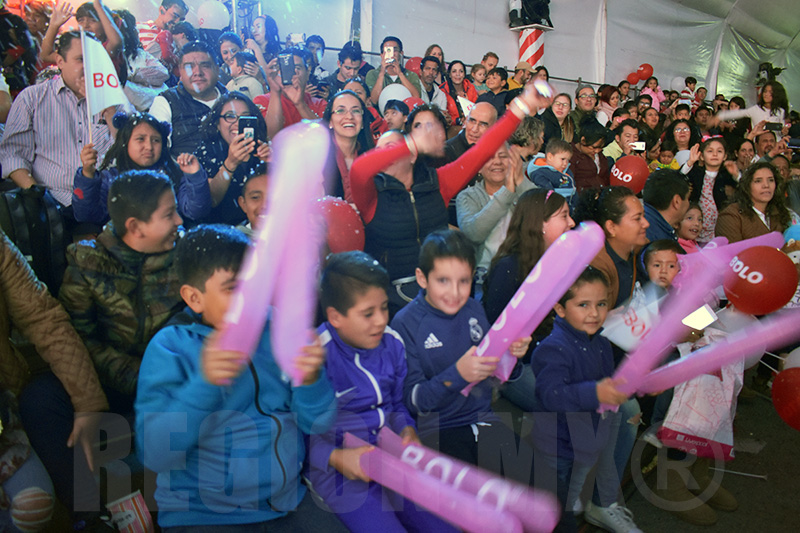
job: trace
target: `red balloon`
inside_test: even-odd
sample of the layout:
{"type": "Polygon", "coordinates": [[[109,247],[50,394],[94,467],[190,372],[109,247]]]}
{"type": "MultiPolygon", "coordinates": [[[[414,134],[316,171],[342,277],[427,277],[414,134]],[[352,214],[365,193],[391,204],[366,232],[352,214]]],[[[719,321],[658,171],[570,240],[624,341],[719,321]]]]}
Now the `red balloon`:
{"type": "Polygon", "coordinates": [[[638,76],[641,81],[644,81],[653,75],[654,70],[652,65],[645,63],[641,65],[637,71],[638,76]]]}
{"type": "Polygon", "coordinates": [[[423,105],[426,103],[420,98],[419,98],[411,96],[403,100],[404,102],[408,107],[410,111],[414,109],[417,105],[423,105]]]}
{"type": "Polygon", "coordinates": [[[800,431],[800,368],[789,368],[779,373],[774,379],[772,389],[772,399],[776,411],[783,420],[791,427],[800,431]]]}
{"type": "Polygon", "coordinates": [[[422,58],[417,56],[409,58],[406,62],[405,68],[414,72],[418,75],[420,75],[421,71],[420,67],[422,58]]]}
{"type": "Polygon", "coordinates": [[[745,250],[731,260],[724,274],[723,287],[728,300],[741,312],[756,315],[765,315],[780,309],[790,301],[798,286],[798,273],[791,259],[779,250],[768,246],[756,246],[745,250]]]}
{"type": "Polygon", "coordinates": [[[633,72],[628,75],[626,79],[631,85],[635,85],[636,84],[640,81],[639,78],[639,73],[637,72],[633,72]]]}
{"type": "Polygon", "coordinates": [[[341,198],[326,196],[317,200],[314,205],[316,209],[322,216],[327,224],[327,243],[331,253],[337,253],[356,250],[363,250],[365,241],[364,225],[359,215],[353,207],[341,198]]]}
{"type": "Polygon", "coordinates": [[[628,155],[617,160],[611,170],[610,181],[611,186],[617,185],[627,187],[637,194],[642,190],[649,175],[650,171],[646,162],[643,158],[633,155],[628,155]]]}

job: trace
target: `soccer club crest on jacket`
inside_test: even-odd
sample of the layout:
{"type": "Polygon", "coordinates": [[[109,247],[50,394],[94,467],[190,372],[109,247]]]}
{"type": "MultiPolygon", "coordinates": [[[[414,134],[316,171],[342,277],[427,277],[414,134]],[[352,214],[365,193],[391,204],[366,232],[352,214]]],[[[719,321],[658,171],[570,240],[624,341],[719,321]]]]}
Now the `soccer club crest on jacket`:
{"type": "Polygon", "coordinates": [[[469,319],[470,331],[471,340],[475,343],[479,342],[482,338],[484,333],[479,323],[477,318],[473,317],[469,319]]]}

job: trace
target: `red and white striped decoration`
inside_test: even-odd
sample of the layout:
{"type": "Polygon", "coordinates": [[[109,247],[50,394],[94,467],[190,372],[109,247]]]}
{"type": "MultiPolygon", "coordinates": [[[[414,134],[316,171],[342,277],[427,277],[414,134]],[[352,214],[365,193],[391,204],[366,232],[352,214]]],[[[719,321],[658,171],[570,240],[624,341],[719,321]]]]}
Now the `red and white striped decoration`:
{"type": "Polygon", "coordinates": [[[520,61],[526,61],[535,67],[543,63],[544,43],[544,32],[539,29],[534,29],[528,28],[521,31],[519,37],[519,47],[520,61]]]}

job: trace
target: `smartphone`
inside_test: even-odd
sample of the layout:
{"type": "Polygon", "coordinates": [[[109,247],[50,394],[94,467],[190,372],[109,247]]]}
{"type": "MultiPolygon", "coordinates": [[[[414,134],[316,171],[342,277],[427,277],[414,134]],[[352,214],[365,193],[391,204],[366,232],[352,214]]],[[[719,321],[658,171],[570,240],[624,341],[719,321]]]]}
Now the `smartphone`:
{"type": "Polygon", "coordinates": [[[383,54],[386,63],[393,63],[394,61],[395,47],[391,46],[386,46],[385,45],[383,54]]]}
{"type": "Polygon", "coordinates": [[[787,146],[789,149],[793,149],[795,150],[800,149],[800,138],[796,137],[790,137],[788,141],[787,146]]]}
{"type": "Polygon", "coordinates": [[[257,117],[251,116],[240,116],[238,123],[238,133],[244,133],[245,140],[256,139],[256,130],[258,122],[257,117]]]}
{"type": "Polygon", "coordinates": [[[783,127],[783,124],[779,122],[767,122],[765,125],[765,130],[768,131],[781,131],[783,127]]]}
{"type": "Polygon", "coordinates": [[[290,33],[288,37],[289,42],[293,45],[299,45],[305,43],[305,34],[303,33],[290,33]]]}
{"type": "Polygon", "coordinates": [[[646,150],[646,143],[643,141],[637,141],[639,142],[635,142],[631,143],[632,150],[642,152],[646,150]]]}
{"type": "Polygon", "coordinates": [[[278,55],[278,64],[283,85],[292,85],[292,79],[295,74],[294,56],[291,54],[278,55]]]}

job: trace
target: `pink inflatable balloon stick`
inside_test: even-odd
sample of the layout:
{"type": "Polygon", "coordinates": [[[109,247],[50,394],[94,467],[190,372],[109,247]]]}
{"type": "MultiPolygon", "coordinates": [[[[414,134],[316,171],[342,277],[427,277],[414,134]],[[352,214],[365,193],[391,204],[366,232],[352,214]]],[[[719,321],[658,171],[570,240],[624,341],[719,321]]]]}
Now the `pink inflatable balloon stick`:
{"type": "MultiPolygon", "coordinates": [[[[477,348],[476,355],[501,358],[493,375],[505,382],[511,374],[517,361],[508,351],[509,346],[518,339],[529,336],[549,313],[553,307],[594,258],[603,246],[605,237],[601,228],[595,222],[582,222],[577,229],[564,233],[552,244],[529,274],[509,303],[487,333],[477,348]]],[[[464,396],[468,395],[474,384],[470,384],[461,391],[464,396]]]]}
{"type": "Polygon", "coordinates": [[[330,135],[326,129],[315,123],[299,123],[283,130],[274,138],[274,159],[270,176],[270,193],[268,198],[266,223],[259,231],[244,260],[239,276],[239,284],[233,296],[218,343],[221,349],[239,352],[251,358],[262,334],[270,309],[273,305],[272,341],[275,358],[283,372],[289,375],[295,385],[299,385],[303,378],[294,366],[294,359],[302,346],[308,344],[316,298],[316,266],[324,226],[312,220],[312,201],[322,194],[323,170],[330,145],[330,135]]]}
{"type": "Polygon", "coordinates": [[[550,493],[533,489],[522,484],[504,479],[492,473],[416,444],[403,445],[402,438],[386,427],[380,431],[378,438],[378,446],[407,465],[458,490],[469,494],[478,501],[500,511],[510,512],[519,520],[526,533],[541,533],[553,531],[558,521],[560,513],[557,499],[550,493]]]}
{"type": "Polygon", "coordinates": [[[717,370],[740,359],[744,358],[788,345],[800,339],[800,310],[787,310],[775,314],[753,325],[728,336],[648,374],[637,390],[642,393],[652,393],[668,389],[697,376],[717,370]]]}
{"type": "MultiPolygon", "coordinates": [[[[360,466],[370,479],[412,501],[434,514],[467,532],[482,533],[488,531],[494,531],[506,533],[523,533],[522,526],[517,518],[509,512],[498,510],[493,506],[477,501],[473,495],[459,490],[425,474],[418,471],[380,448],[376,448],[361,455],[360,466]]],[[[367,446],[368,443],[347,432],[344,438],[344,445],[349,448],[367,446]]]]}

